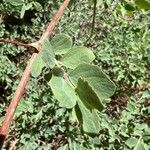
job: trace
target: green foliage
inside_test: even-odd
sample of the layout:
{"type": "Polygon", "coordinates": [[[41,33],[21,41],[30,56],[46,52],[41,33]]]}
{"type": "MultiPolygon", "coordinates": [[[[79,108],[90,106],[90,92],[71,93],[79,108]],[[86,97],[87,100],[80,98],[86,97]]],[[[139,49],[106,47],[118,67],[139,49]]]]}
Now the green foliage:
{"type": "Polygon", "coordinates": [[[23,5],[23,1],[21,0],[8,0],[5,2],[7,2],[14,6],[18,6],[23,5]]]}
{"type": "Polygon", "coordinates": [[[80,77],[81,77],[86,80],[97,95],[101,101],[105,100],[114,94],[115,90],[115,86],[112,81],[108,78],[106,74],[100,70],[100,68],[94,65],[86,64],[81,64],[70,73],[70,76],[73,81],[77,82],[80,77]]]}
{"type": "MultiPolygon", "coordinates": [[[[82,116],[82,120],[78,120],[83,126],[83,130],[88,133],[99,133],[99,128],[97,128],[99,120],[94,117],[99,115],[93,110],[96,109],[100,111],[103,109],[103,100],[110,97],[115,91],[115,86],[105,74],[97,67],[93,65],[87,64],[92,62],[95,57],[93,53],[88,49],[84,47],[71,48],[66,54],[62,55],[60,60],[56,60],[54,52],[60,52],[60,47],[64,49],[64,40],[66,45],[65,49],[69,49],[72,42],[69,37],[63,35],[58,35],[53,38],[57,40],[52,42],[52,47],[48,40],[45,40],[40,53],[36,61],[34,62],[40,63],[39,65],[34,63],[33,68],[33,73],[34,77],[40,74],[44,66],[43,61],[52,69],[52,73],[56,74],[57,76],[53,75],[49,82],[51,88],[55,98],[59,101],[60,107],[64,107],[68,109],[72,109],[78,103],[82,116]],[[63,70],[63,68],[59,66],[60,64],[67,68],[75,69],[69,74],[65,73],[64,72],[64,76],[60,77],[55,73],[53,68],[63,70]],[[74,85],[72,79],[78,80],[78,84],[74,85]],[[93,120],[88,126],[86,126],[89,120],[93,120]],[[80,98],[83,103],[78,102],[80,98]],[[58,38],[62,38],[59,41],[58,38]],[[86,114],[89,114],[87,118],[86,114]],[[83,78],[83,80],[79,78],[83,78]],[[90,119],[88,118],[90,115],[90,119]],[[96,122],[94,121],[96,119],[96,122]]],[[[78,110],[76,114],[78,117],[78,110]]]]}
{"type": "MultiPolygon", "coordinates": [[[[48,53],[48,61],[53,50],[55,54],[55,66],[50,68],[48,64],[43,65],[39,62],[34,64],[38,64],[37,69],[33,71],[36,67],[32,68],[32,77],[27,87],[26,92],[19,105],[15,114],[14,120],[11,125],[10,132],[3,149],[10,149],[16,141],[15,148],[19,150],[34,149],[42,150],[55,149],[67,149],[74,150],[78,149],[85,150],[129,150],[134,149],[145,150],[149,150],[150,146],[150,129],[149,122],[150,110],[149,101],[150,97],[149,86],[149,68],[150,64],[149,45],[150,41],[149,30],[149,13],[148,9],[141,8],[133,1],[125,0],[127,1],[98,0],[97,3],[95,26],[91,39],[87,42],[91,29],[93,1],[89,2],[88,0],[82,1],[74,1],[65,12],[54,32],[55,36],[50,41],[51,47],[44,52],[48,53]],[[117,90],[114,96],[108,99],[108,95],[106,99],[100,99],[101,95],[98,95],[85,77],[80,76],[73,79],[70,75],[75,69],[69,69],[60,62],[64,54],[68,53],[70,49],[74,49],[74,45],[81,47],[87,46],[88,51],[94,52],[95,58],[94,62],[101,73],[101,69],[113,80],[117,86],[117,90]],[[75,107],[68,109],[60,106],[59,98],[56,98],[51,86],[47,85],[47,81],[51,82],[55,78],[59,78],[59,80],[71,88],[78,98],[75,107]],[[96,109],[88,109],[86,104],[91,96],[96,98],[96,103],[92,103],[96,109]],[[101,102],[103,106],[103,111],[98,112],[96,106],[97,102],[100,109],[101,102]],[[54,51],[58,45],[63,45],[58,51],[54,51]],[[83,94],[88,91],[89,97],[83,94]],[[54,47],[55,40],[57,45],[54,47]],[[62,39],[66,39],[59,43],[62,39]],[[73,45],[71,42],[73,38],[73,45]],[[108,104],[105,102],[111,102],[108,104]],[[63,38],[58,37],[63,36],[63,38]]],[[[35,42],[43,32],[45,26],[53,16],[63,0],[57,2],[45,0],[42,1],[36,0],[21,1],[21,5],[15,6],[7,1],[1,0],[0,7],[0,36],[7,37],[27,42],[35,42]],[[22,7],[31,3],[32,7],[25,11],[23,18],[20,18],[22,7]]],[[[0,122],[2,122],[5,111],[16,89],[23,71],[31,54],[30,50],[8,44],[0,44],[0,122]]],[[[43,57],[41,53],[40,59],[43,63],[43,57]]],[[[108,90],[109,95],[114,92],[108,90]]],[[[66,90],[62,92],[66,96],[66,90]]],[[[107,81],[110,82],[110,80],[107,76],[107,81]]],[[[56,87],[61,91],[61,87],[56,87]]],[[[95,66],[90,63],[89,66],[95,66]]],[[[36,60],[38,60],[39,54],[36,60]]]]}
{"type": "Polygon", "coordinates": [[[83,104],[80,100],[78,103],[78,106],[81,112],[82,116],[82,120],[79,121],[82,122],[83,126],[83,130],[87,133],[96,134],[98,134],[100,130],[100,124],[99,117],[96,111],[97,110],[92,109],[92,110],[87,109],[87,107],[85,107],[84,102],[83,104]]]}
{"type": "Polygon", "coordinates": [[[150,1],[148,0],[136,0],[135,3],[140,9],[150,9],[150,1]]]}

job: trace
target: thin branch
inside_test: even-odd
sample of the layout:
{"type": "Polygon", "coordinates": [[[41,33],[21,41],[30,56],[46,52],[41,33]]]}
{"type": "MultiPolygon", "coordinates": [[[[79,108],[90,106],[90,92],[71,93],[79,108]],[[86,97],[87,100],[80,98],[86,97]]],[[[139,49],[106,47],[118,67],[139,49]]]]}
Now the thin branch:
{"type": "Polygon", "coordinates": [[[19,41],[15,40],[6,39],[2,38],[0,38],[0,42],[8,43],[16,45],[21,46],[28,48],[33,47],[29,44],[23,43],[19,41]]]}
{"type": "MultiPolygon", "coordinates": [[[[9,131],[9,127],[18,104],[24,93],[30,76],[31,70],[32,65],[37,55],[37,53],[34,53],[31,58],[24,72],[20,82],[13,99],[12,100],[7,110],[7,112],[1,127],[0,130],[0,149],[2,148],[4,141],[9,131]]],[[[38,41],[34,43],[29,44],[28,43],[29,47],[34,47],[39,51],[40,51],[42,46],[41,46],[45,38],[47,38],[51,35],[52,31],[58,22],[62,15],[65,9],[69,3],[70,0],[64,0],[64,2],[60,7],[56,14],[50,23],[46,30],[43,34],[39,41],[38,41]]]]}
{"type": "Polygon", "coordinates": [[[5,118],[1,127],[0,130],[0,147],[4,144],[2,143],[1,142],[3,142],[8,133],[9,129],[9,126],[13,118],[13,116],[15,112],[17,106],[25,91],[26,86],[29,79],[32,65],[37,55],[37,53],[34,53],[29,61],[27,66],[23,74],[20,82],[17,89],[15,94],[7,110],[7,112],[5,118]]]}

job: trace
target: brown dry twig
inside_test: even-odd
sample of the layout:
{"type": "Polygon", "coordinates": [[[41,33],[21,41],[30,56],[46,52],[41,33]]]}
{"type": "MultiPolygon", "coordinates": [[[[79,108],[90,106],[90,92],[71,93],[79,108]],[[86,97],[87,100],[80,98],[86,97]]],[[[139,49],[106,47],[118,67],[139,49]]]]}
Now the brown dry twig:
{"type": "Polygon", "coordinates": [[[32,47],[32,45],[20,42],[21,41],[7,39],[1,38],[0,37],[0,42],[14,44],[15,45],[22,46],[28,48],[32,47]]]}
{"type": "MultiPolygon", "coordinates": [[[[9,131],[9,126],[13,118],[13,116],[17,107],[17,106],[25,91],[26,86],[30,76],[31,70],[32,65],[37,55],[37,53],[34,53],[31,58],[24,72],[18,87],[12,100],[8,108],[7,107],[7,112],[3,122],[0,129],[0,149],[2,148],[4,141],[9,131]]],[[[31,47],[35,47],[38,51],[40,51],[42,46],[43,41],[51,35],[52,31],[57,24],[61,17],[65,9],[68,5],[70,1],[71,0],[64,0],[63,4],[61,5],[59,9],[55,15],[52,19],[47,28],[41,37],[40,40],[34,43],[29,44],[25,44],[17,41],[13,42],[11,40],[1,39],[4,42],[15,44],[19,46],[31,47]]]]}

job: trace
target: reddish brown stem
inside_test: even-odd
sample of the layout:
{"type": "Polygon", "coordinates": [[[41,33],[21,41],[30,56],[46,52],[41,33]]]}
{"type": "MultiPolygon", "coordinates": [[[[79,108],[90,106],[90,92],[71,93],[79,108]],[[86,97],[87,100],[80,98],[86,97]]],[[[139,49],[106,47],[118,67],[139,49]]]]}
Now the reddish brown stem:
{"type": "MultiPolygon", "coordinates": [[[[37,53],[34,53],[31,58],[24,72],[20,82],[13,99],[12,100],[7,110],[7,112],[4,120],[0,129],[0,150],[3,145],[3,143],[9,131],[9,126],[13,118],[13,116],[17,107],[17,106],[25,91],[26,86],[30,76],[31,70],[32,65],[36,57],[37,53]]],[[[38,51],[40,51],[42,46],[41,46],[45,38],[47,38],[51,35],[52,31],[58,22],[62,15],[65,9],[69,3],[70,0],[64,0],[64,2],[60,7],[58,11],[50,23],[46,30],[43,34],[39,41],[34,43],[29,44],[25,44],[25,46],[23,43],[11,41],[11,42],[11,43],[16,44],[22,46],[30,47],[34,47],[38,49],[38,51]]],[[[10,41],[11,40],[7,40],[8,41],[10,41]]],[[[5,41],[6,43],[6,39],[5,41]]]]}
{"type": "Polygon", "coordinates": [[[20,46],[27,47],[25,48],[33,47],[29,44],[24,43],[14,40],[7,39],[1,38],[0,38],[0,42],[9,43],[20,46]]]}
{"type": "Polygon", "coordinates": [[[61,17],[62,16],[65,9],[68,5],[70,1],[71,0],[64,0],[64,2],[60,7],[56,14],[55,15],[52,19],[50,23],[45,31],[41,37],[39,41],[42,43],[43,43],[43,40],[49,37],[52,33],[52,32],[56,25],[59,21],[61,17]]]}

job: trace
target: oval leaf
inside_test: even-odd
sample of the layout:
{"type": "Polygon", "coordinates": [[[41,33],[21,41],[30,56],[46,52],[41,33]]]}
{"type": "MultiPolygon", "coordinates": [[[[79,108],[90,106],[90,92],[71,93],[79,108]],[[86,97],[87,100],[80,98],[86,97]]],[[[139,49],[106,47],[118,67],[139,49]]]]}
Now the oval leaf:
{"type": "Polygon", "coordinates": [[[46,39],[43,44],[41,51],[42,51],[42,58],[43,60],[49,68],[53,68],[55,65],[55,55],[53,51],[50,43],[48,39],[46,39]]]}
{"type": "Polygon", "coordinates": [[[69,83],[62,78],[61,77],[57,77],[53,76],[49,83],[49,85],[50,85],[55,98],[58,100],[61,107],[69,108],[73,108],[74,107],[76,103],[77,97],[74,90],[69,84],[69,83]]]}
{"type": "Polygon", "coordinates": [[[80,65],[70,73],[70,77],[76,85],[79,78],[83,78],[84,80],[88,82],[88,83],[100,99],[101,100],[107,99],[108,98],[114,94],[115,90],[115,88],[116,88],[114,84],[109,78],[98,66],[87,64],[82,64],[80,65]]]}
{"type": "Polygon", "coordinates": [[[69,68],[73,69],[77,67],[79,65],[83,63],[91,63],[95,58],[95,56],[91,50],[85,47],[74,47],[76,48],[72,48],[69,52],[65,54],[61,60],[60,60],[63,65],[69,68]]]}
{"type": "Polygon", "coordinates": [[[64,34],[58,34],[60,35],[56,35],[51,41],[51,44],[53,48],[54,53],[57,54],[64,54],[70,50],[72,46],[72,39],[68,36],[64,34]]]}
{"type": "Polygon", "coordinates": [[[41,74],[42,70],[46,65],[44,61],[43,61],[41,57],[41,53],[40,52],[33,63],[32,67],[31,74],[33,77],[37,77],[41,74]]]}

